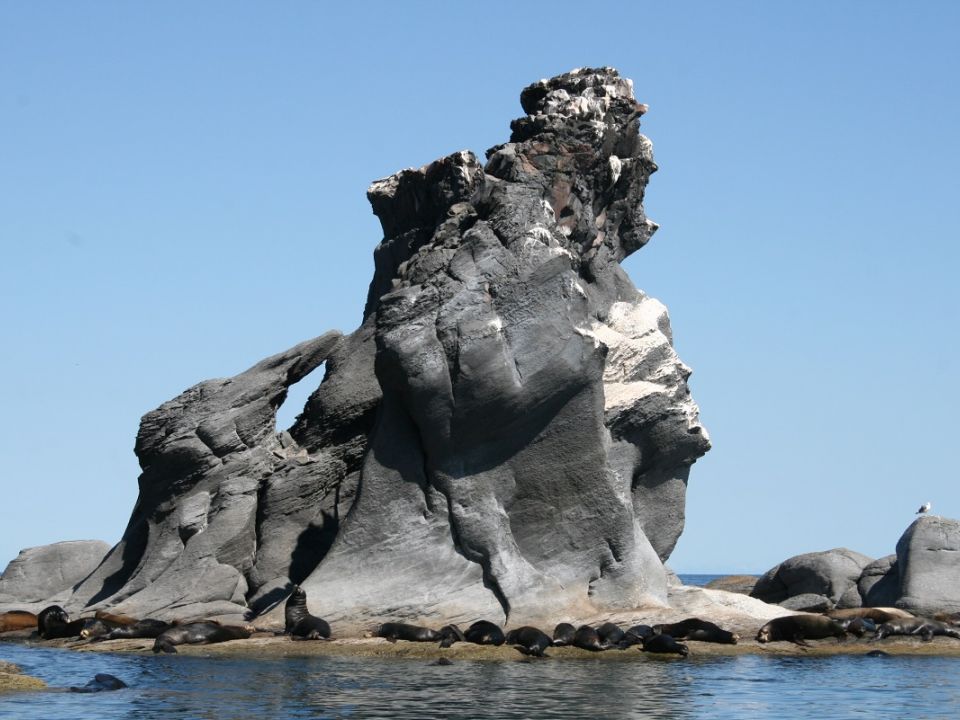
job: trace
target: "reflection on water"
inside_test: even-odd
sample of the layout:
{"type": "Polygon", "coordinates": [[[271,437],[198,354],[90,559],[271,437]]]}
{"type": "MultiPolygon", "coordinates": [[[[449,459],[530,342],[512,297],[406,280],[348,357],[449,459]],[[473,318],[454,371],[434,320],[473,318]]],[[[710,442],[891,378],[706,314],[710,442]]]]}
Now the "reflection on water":
{"type": "Polygon", "coordinates": [[[869,658],[863,656],[803,657],[752,656],[697,658],[655,658],[636,651],[634,663],[593,660],[544,660],[497,662],[458,661],[449,666],[431,666],[426,661],[326,658],[242,659],[92,654],[0,644],[0,659],[8,660],[59,688],[84,684],[98,672],[112,673],[131,685],[127,690],[89,695],[66,693],[31,693],[0,698],[0,718],[95,718],[104,720],[154,718],[244,719],[381,717],[386,718],[581,718],[602,716],[612,718],[858,718],[951,717],[960,705],[960,659],[927,657],[869,658]]]}

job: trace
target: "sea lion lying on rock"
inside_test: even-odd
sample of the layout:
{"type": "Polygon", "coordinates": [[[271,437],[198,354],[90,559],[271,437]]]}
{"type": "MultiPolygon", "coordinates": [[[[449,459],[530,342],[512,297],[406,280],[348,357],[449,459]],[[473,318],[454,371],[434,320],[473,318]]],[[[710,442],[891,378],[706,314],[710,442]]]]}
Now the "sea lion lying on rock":
{"type": "Polygon", "coordinates": [[[611,622],[603,624],[596,629],[601,642],[609,648],[616,648],[623,649],[629,646],[625,644],[625,633],[619,626],[611,622]]]}
{"type": "Polygon", "coordinates": [[[419,642],[434,642],[440,639],[439,633],[429,628],[402,623],[388,622],[380,625],[371,633],[375,637],[381,637],[386,639],[391,642],[398,640],[403,640],[419,642]]]}
{"type": "Polygon", "coordinates": [[[155,638],[171,627],[171,624],[163,621],[149,618],[141,620],[137,620],[133,624],[120,626],[103,635],[91,638],[95,642],[118,639],[155,638]]]}
{"type": "Polygon", "coordinates": [[[442,627],[438,634],[441,648],[447,648],[451,646],[456,642],[461,642],[465,641],[465,635],[456,624],[451,624],[442,627]]]}
{"type": "Polygon", "coordinates": [[[842,625],[837,621],[821,615],[803,614],[776,618],[763,625],[757,634],[756,640],[761,643],[780,641],[789,641],[802,646],[810,646],[804,641],[836,636],[838,642],[845,638],[846,633],[842,625]]]}
{"type": "Polygon", "coordinates": [[[596,629],[588,625],[581,625],[575,632],[572,645],[579,648],[592,651],[602,651],[609,648],[601,639],[599,634],[596,629]]]}
{"type": "Polygon", "coordinates": [[[570,623],[563,622],[556,625],[553,633],[552,644],[555,646],[564,646],[573,644],[576,632],[576,628],[570,623]]]}
{"type": "Polygon", "coordinates": [[[897,619],[915,617],[910,613],[899,608],[879,607],[862,607],[860,608],[853,608],[834,610],[824,613],[827,617],[838,620],[844,620],[858,618],[862,618],[871,620],[877,623],[889,622],[897,619]]]}
{"type": "Polygon", "coordinates": [[[227,626],[211,621],[198,622],[172,626],[158,635],[153,646],[153,652],[177,653],[174,646],[184,644],[213,644],[238,639],[248,639],[254,630],[251,626],[227,626]]]}
{"type": "Polygon", "coordinates": [[[877,629],[875,638],[879,640],[892,635],[920,635],[925,642],[932,641],[933,637],[939,635],[952,637],[960,639],[960,630],[940,621],[919,617],[897,620],[881,624],[877,629]]]}
{"type": "Polygon", "coordinates": [[[0,614],[0,633],[18,630],[37,628],[37,616],[33,613],[25,611],[12,611],[0,614]]]}
{"type": "Polygon", "coordinates": [[[658,633],[647,638],[642,641],[642,649],[646,652],[665,654],[678,654],[684,657],[689,656],[689,649],[687,645],[679,642],[674,638],[668,634],[658,633]]]}
{"type": "Polygon", "coordinates": [[[626,647],[634,645],[642,645],[644,639],[652,637],[655,633],[651,626],[644,624],[639,624],[631,627],[625,632],[624,643],[626,647]]]}
{"type": "Polygon", "coordinates": [[[299,585],[294,585],[292,592],[285,605],[285,627],[284,634],[289,634],[295,640],[329,639],[331,634],[330,626],[326,621],[309,613],[307,606],[307,594],[299,585]]]}
{"type": "Polygon", "coordinates": [[[726,644],[736,644],[739,639],[738,635],[724,630],[715,624],[698,618],[689,618],[677,623],[657,625],[653,627],[653,632],[666,634],[676,639],[726,644]]]}
{"type": "Polygon", "coordinates": [[[504,633],[500,627],[494,623],[482,620],[473,623],[465,632],[464,635],[466,641],[477,644],[488,644],[498,646],[503,645],[505,638],[504,633]]]}
{"type": "Polygon", "coordinates": [[[505,643],[512,645],[519,651],[527,655],[538,657],[544,657],[544,651],[553,644],[550,637],[537,628],[530,626],[523,626],[508,632],[505,638],[505,643]]]}

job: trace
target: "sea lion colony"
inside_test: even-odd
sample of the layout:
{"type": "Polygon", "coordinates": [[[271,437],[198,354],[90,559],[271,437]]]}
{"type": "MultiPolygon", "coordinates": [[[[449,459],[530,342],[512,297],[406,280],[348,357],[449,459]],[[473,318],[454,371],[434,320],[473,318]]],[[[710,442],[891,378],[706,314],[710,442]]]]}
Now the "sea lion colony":
{"type": "MultiPolygon", "coordinates": [[[[550,635],[536,627],[524,626],[506,631],[490,621],[478,620],[463,631],[455,624],[445,625],[440,630],[398,622],[387,622],[372,628],[365,636],[384,638],[391,642],[437,642],[442,649],[459,642],[498,646],[506,644],[528,656],[543,657],[548,648],[570,646],[592,651],[625,650],[634,646],[646,652],[688,655],[691,651],[685,641],[736,644],[740,636],[699,618],[688,618],[676,623],[651,625],[638,624],[626,629],[609,622],[596,627],[560,622],[550,635]]],[[[155,640],[153,652],[175,653],[177,644],[209,644],[248,638],[259,630],[252,625],[227,625],[211,620],[186,620],[169,623],[149,618],[137,619],[98,611],[94,617],[71,619],[62,607],[53,605],[36,614],[20,611],[0,614],[0,633],[35,628],[40,639],[75,638],[96,642],[125,638],[149,638],[155,640]]],[[[834,637],[839,643],[851,635],[876,641],[893,635],[915,636],[927,641],[938,635],[960,639],[960,616],[939,614],[934,618],[915,617],[897,608],[858,608],[819,615],[806,613],[780,617],[766,623],[758,630],[755,640],[760,643],[783,641],[809,647],[808,641],[834,637]]],[[[285,605],[285,630],[271,634],[288,636],[293,640],[326,640],[331,638],[330,624],[308,612],[305,591],[295,585],[285,605]]]]}

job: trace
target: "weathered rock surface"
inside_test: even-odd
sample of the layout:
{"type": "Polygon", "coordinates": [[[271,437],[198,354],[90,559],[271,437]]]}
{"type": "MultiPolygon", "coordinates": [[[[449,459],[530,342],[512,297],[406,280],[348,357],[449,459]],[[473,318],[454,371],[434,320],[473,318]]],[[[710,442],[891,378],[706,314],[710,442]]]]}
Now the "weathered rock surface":
{"type": "Polygon", "coordinates": [[[478,617],[516,624],[557,616],[588,617],[668,602],[664,564],[682,531],[688,470],[711,446],[686,383],[690,372],[674,353],[667,309],[635,288],[618,263],[647,242],[657,227],[643,212],[643,195],[654,164],[651,142],[637,131],[645,107],[634,100],[631,82],[608,68],[579,70],[527,87],[520,96],[526,116],[512,122],[510,142],[491,148],[485,165],[467,150],[372,183],[367,195],[383,227],[361,327],[346,338],[332,332],[266,360],[234,378],[203,382],[143,417],[135,448],[141,464],[140,496],[123,539],[69,600],[68,610],[111,608],[118,612],[162,618],[261,612],[284,597],[291,581],[306,588],[311,611],[345,629],[383,617],[467,622],[478,617]],[[275,412],[290,386],[325,361],[325,377],[289,432],[275,432],[275,412]]]}
{"type": "Polygon", "coordinates": [[[879,559],[865,567],[858,581],[858,591],[864,607],[893,607],[900,596],[899,573],[897,565],[897,556],[893,554],[879,559]]]}
{"type": "MultiPolygon", "coordinates": [[[[856,586],[864,567],[871,563],[872,559],[845,548],[839,548],[827,551],[802,554],[789,559],[769,570],[757,582],[750,596],[769,602],[782,604],[791,597],[803,595],[814,595],[826,597],[831,604],[836,604],[848,589],[856,586]]],[[[800,603],[808,602],[809,597],[800,603]]]]}
{"type": "Polygon", "coordinates": [[[110,549],[107,543],[97,540],[67,541],[22,550],[7,566],[0,578],[0,603],[37,603],[69,591],[96,568],[110,549]]]}
{"type": "Polygon", "coordinates": [[[897,543],[896,553],[900,584],[900,596],[895,605],[918,615],[928,615],[939,611],[954,612],[960,611],[960,521],[936,516],[921,516],[910,525],[897,543]]]}
{"type": "Polygon", "coordinates": [[[0,661],[0,694],[16,692],[31,691],[41,690],[47,687],[45,682],[37,678],[23,674],[22,669],[15,664],[4,661],[0,661]]]}

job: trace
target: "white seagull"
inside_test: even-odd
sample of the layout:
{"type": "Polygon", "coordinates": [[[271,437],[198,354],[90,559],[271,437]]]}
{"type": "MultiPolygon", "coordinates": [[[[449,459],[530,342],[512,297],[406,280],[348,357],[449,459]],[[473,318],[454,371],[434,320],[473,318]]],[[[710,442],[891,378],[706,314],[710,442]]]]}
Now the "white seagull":
{"type": "Polygon", "coordinates": [[[928,512],[931,508],[931,502],[928,501],[922,505],[919,509],[916,514],[924,514],[928,512]]]}

